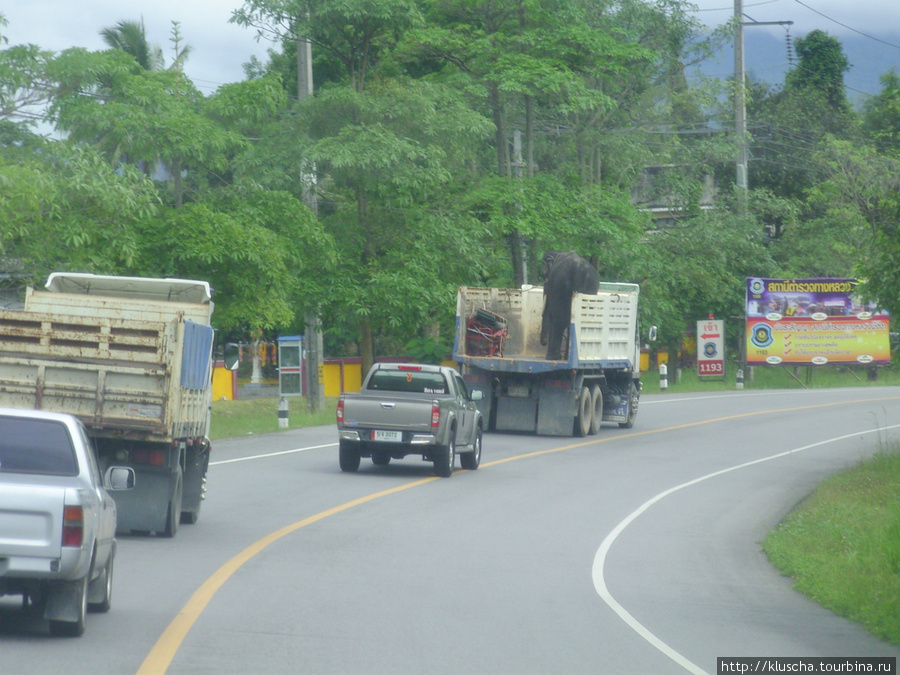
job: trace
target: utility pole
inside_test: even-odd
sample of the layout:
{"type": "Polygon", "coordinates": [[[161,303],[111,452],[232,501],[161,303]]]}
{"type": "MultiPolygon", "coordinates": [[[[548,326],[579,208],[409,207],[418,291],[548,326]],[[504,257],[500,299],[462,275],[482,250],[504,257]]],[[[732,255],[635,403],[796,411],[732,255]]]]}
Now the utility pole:
{"type": "MultiPolygon", "coordinates": [[[[512,165],[515,177],[521,184],[522,178],[522,169],[524,165],[522,157],[522,136],[520,128],[516,127],[513,132],[513,160],[512,165]]],[[[524,236],[517,230],[515,235],[520,262],[522,278],[521,283],[524,284],[528,282],[527,259],[527,245],[524,236]]],[[[521,203],[516,209],[521,213],[521,203]]],[[[520,186],[520,193],[524,189],[520,186]]]]}
{"type": "Polygon", "coordinates": [[[734,102],[735,134],[737,146],[736,163],[736,178],[738,206],[739,215],[746,215],[747,209],[748,179],[748,167],[749,153],[747,139],[745,84],[744,26],[780,25],[792,25],[792,21],[759,22],[752,20],[744,23],[743,0],[734,0],[735,24],[734,53],[734,73],[735,87],[734,102]]]}
{"type": "MultiPolygon", "coordinates": [[[[323,345],[320,318],[316,315],[308,315],[306,319],[304,340],[306,351],[306,396],[309,409],[313,411],[320,410],[324,405],[324,383],[321,376],[323,369],[323,345]]],[[[311,45],[310,41],[298,35],[297,46],[298,95],[300,101],[313,94],[313,79],[311,45]]],[[[301,175],[303,202],[317,215],[316,177],[314,165],[310,165],[305,158],[301,165],[301,175]]]]}
{"type": "Polygon", "coordinates": [[[742,0],[734,0],[735,24],[734,52],[735,82],[735,98],[734,103],[735,133],[737,146],[736,169],[736,177],[738,208],[739,215],[746,215],[747,209],[748,169],[748,157],[745,92],[745,70],[744,55],[743,14],[742,0]]]}

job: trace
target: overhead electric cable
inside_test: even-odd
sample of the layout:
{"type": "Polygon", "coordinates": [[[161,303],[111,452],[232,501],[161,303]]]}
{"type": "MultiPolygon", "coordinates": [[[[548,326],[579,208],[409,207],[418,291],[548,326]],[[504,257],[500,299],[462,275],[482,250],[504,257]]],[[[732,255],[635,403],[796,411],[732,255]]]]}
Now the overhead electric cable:
{"type": "Polygon", "coordinates": [[[894,44],[860,31],[837,20],[811,7],[800,0],[793,0],[802,6],[830,21],[862,36],[876,41],[891,47],[900,49],[900,45],[894,44]]]}

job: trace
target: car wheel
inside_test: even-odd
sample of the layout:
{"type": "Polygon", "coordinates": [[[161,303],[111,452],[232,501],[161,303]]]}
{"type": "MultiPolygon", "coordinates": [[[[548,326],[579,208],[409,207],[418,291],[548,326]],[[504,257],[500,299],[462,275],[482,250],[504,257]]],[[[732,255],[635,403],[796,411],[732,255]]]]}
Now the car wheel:
{"type": "Polygon", "coordinates": [[[347,441],[339,440],[339,461],[340,467],[343,472],[353,472],[357,471],[360,465],[360,452],[354,445],[347,441]]]}
{"type": "Polygon", "coordinates": [[[92,582],[90,586],[102,585],[102,596],[100,600],[96,602],[88,602],[88,609],[93,612],[105,613],[109,611],[111,604],[112,583],[114,566],[115,548],[113,548],[108,559],[102,575],[92,582]]]}
{"type": "Polygon", "coordinates": [[[468,470],[475,470],[479,467],[481,458],[483,434],[482,428],[479,426],[477,429],[473,445],[474,451],[460,454],[460,463],[462,468],[468,470]]]}
{"type": "Polygon", "coordinates": [[[573,436],[579,437],[583,437],[587,435],[591,428],[592,410],[591,393],[587,387],[582,387],[579,398],[578,403],[577,413],[574,420],[573,432],[573,436]]]}
{"type": "Polygon", "coordinates": [[[449,438],[448,444],[442,448],[438,449],[434,460],[434,472],[437,476],[446,478],[452,475],[455,462],[455,430],[451,430],[449,438]]]}
{"type": "Polygon", "coordinates": [[[84,632],[88,601],[88,575],[78,582],[79,603],[78,610],[78,618],[74,621],[51,620],[49,626],[51,634],[55,636],[68,637],[76,637],[81,636],[84,632]]]}
{"type": "Polygon", "coordinates": [[[376,465],[381,466],[385,466],[389,464],[391,460],[391,456],[389,452],[383,451],[373,451],[371,456],[372,462],[376,465]]]}
{"type": "Polygon", "coordinates": [[[639,391],[636,385],[632,382],[630,385],[629,390],[626,415],[626,421],[618,423],[621,428],[632,428],[637,414],[639,399],[639,391]]]}

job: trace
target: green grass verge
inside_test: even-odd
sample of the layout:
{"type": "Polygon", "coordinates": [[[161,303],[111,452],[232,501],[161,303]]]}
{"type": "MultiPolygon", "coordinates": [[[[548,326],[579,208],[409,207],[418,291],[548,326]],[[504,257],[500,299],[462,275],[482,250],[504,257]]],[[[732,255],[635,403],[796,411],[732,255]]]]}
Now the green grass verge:
{"type": "Polygon", "coordinates": [[[844,617],[860,624],[877,636],[895,644],[900,644],[900,446],[881,452],[855,469],[827,480],[794,512],[785,519],[763,542],[763,546],[774,566],[793,579],[795,588],[817,602],[844,617]]]}
{"type": "MultiPolygon", "coordinates": [[[[752,369],[752,379],[750,368],[744,371],[743,390],[855,387],[900,385],[900,366],[878,367],[878,379],[869,381],[867,368],[862,366],[818,366],[803,367],[757,366],[752,369]]],[[[700,378],[695,367],[681,369],[680,378],[674,366],[668,368],[666,393],[687,393],[703,391],[734,391],[737,387],[736,377],[737,367],[730,362],[724,379],[700,378]]],[[[641,372],[642,393],[661,393],[659,371],[655,368],[641,372]]]]}
{"type": "MultiPolygon", "coordinates": [[[[278,423],[278,397],[268,397],[226,401],[213,401],[212,406],[210,428],[210,436],[211,440],[269,433],[282,431],[278,423]]],[[[288,398],[288,429],[333,424],[335,423],[335,411],[337,399],[333,397],[326,397],[323,408],[315,413],[308,410],[306,399],[299,397],[288,398]]]]}

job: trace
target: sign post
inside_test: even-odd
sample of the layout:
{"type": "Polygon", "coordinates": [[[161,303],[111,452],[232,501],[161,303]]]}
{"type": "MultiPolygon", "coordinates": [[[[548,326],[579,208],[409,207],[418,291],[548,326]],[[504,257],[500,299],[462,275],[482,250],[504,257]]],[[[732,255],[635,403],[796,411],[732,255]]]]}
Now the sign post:
{"type": "Polygon", "coordinates": [[[711,319],[697,322],[697,363],[699,376],[712,376],[724,379],[725,375],[724,344],[724,321],[711,319]]]}

